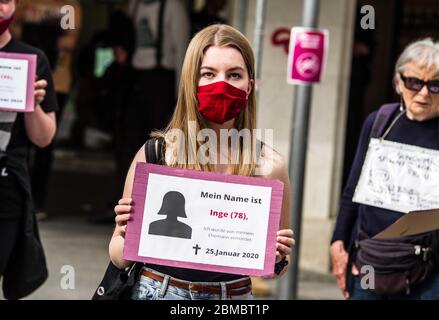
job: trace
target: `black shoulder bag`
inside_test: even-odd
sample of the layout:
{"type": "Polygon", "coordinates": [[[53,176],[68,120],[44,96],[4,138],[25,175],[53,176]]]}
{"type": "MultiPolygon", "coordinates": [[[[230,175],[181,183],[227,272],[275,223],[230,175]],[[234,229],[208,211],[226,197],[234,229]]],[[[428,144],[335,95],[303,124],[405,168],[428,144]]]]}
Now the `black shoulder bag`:
{"type": "Polygon", "coordinates": [[[373,291],[382,295],[392,295],[402,293],[409,295],[412,287],[417,285],[426,280],[435,268],[433,249],[433,232],[427,232],[425,233],[408,236],[404,236],[388,239],[377,239],[360,236],[356,244],[358,252],[357,252],[355,264],[360,271],[365,266],[369,266],[373,267],[374,277],[374,287],[369,288],[373,291]]]}
{"type": "MultiPolygon", "coordinates": [[[[130,300],[143,264],[141,263],[133,263],[128,269],[124,270],[118,268],[110,261],[103,277],[91,300],[130,300]]],[[[163,140],[160,138],[151,138],[145,144],[145,156],[148,163],[159,164],[163,164],[163,140]]]]}

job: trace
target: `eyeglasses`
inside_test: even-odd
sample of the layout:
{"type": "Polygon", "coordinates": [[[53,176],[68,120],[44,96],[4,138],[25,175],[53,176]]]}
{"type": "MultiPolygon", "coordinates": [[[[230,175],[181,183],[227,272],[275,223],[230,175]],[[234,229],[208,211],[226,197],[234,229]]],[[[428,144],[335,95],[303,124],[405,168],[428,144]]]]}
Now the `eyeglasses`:
{"type": "Polygon", "coordinates": [[[426,81],[426,82],[420,79],[413,77],[406,77],[401,74],[400,72],[400,76],[403,82],[405,87],[410,90],[418,92],[426,85],[430,93],[438,94],[439,92],[439,80],[434,80],[426,81]]]}

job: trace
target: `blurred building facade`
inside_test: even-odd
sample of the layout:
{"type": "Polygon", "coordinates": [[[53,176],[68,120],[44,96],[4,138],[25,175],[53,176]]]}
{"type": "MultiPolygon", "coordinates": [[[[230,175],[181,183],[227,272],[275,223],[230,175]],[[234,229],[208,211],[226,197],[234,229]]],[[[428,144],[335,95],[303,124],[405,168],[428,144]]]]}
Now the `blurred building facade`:
{"type": "MultiPolygon", "coordinates": [[[[329,30],[330,36],[328,56],[325,75],[321,84],[317,85],[313,89],[304,193],[304,217],[302,231],[301,268],[321,273],[330,273],[329,245],[338,208],[342,187],[347,122],[349,111],[355,110],[363,120],[368,113],[379,108],[381,104],[397,100],[392,87],[393,66],[398,55],[406,44],[418,38],[429,36],[439,38],[438,30],[436,26],[439,16],[439,4],[437,0],[321,0],[320,4],[319,27],[329,30]],[[375,10],[375,30],[370,30],[373,36],[373,54],[370,59],[370,74],[362,89],[364,96],[361,106],[350,105],[349,95],[354,77],[351,74],[356,31],[361,18],[360,9],[364,5],[371,5],[375,10]]],[[[286,83],[287,54],[283,48],[291,26],[300,26],[302,18],[302,0],[267,0],[264,37],[258,110],[258,129],[274,129],[274,148],[288,159],[291,142],[290,136],[292,119],[294,88],[286,83]],[[272,37],[278,30],[281,34],[280,39],[285,39],[279,44],[272,43],[272,37]]],[[[85,45],[95,33],[104,28],[113,9],[125,9],[128,1],[108,0],[82,0],[81,4],[83,8],[83,19],[79,46],[85,45]]],[[[256,0],[229,0],[221,15],[224,19],[237,28],[244,26],[243,33],[253,42],[255,20],[256,0]],[[241,6],[244,2],[247,6],[245,21],[241,21],[241,6]]],[[[204,0],[182,0],[189,10],[202,7],[204,0]]],[[[295,182],[291,181],[293,189],[295,182]]]]}

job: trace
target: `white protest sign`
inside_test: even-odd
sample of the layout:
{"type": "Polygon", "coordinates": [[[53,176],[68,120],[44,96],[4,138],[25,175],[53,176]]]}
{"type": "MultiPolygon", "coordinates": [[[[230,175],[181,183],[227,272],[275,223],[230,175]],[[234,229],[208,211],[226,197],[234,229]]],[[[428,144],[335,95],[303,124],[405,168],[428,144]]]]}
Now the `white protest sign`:
{"type": "Polygon", "coordinates": [[[29,62],[25,60],[4,58],[0,58],[0,109],[4,109],[20,111],[25,111],[26,107],[28,83],[28,66],[29,62]]]}
{"type": "Polygon", "coordinates": [[[382,141],[378,139],[371,139],[369,147],[358,184],[352,201],[359,203],[405,213],[412,211],[432,209],[439,208],[439,151],[388,141],[382,141]]]}

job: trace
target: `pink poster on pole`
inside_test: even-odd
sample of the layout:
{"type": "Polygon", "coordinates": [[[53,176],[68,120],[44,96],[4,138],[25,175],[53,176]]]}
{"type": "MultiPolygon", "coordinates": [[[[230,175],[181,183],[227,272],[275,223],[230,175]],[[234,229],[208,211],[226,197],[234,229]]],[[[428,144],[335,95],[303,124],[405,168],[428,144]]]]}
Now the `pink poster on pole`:
{"type": "Polygon", "coordinates": [[[34,110],[34,86],[36,75],[37,56],[33,54],[21,54],[0,52],[0,111],[31,112],[34,110]]]}
{"type": "Polygon", "coordinates": [[[174,168],[137,162],[132,194],[133,203],[132,218],[128,223],[125,237],[124,256],[126,260],[193,269],[246,275],[263,276],[273,274],[275,260],[277,231],[279,226],[283,194],[283,185],[281,181],[262,178],[248,177],[174,168]]]}
{"type": "Polygon", "coordinates": [[[326,30],[322,30],[299,27],[293,27],[291,31],[288,63],[287,82],[291,84],[315,84],[321,82],[324,72],[326,63],[329,39],[329,32],[326,30]]]}

